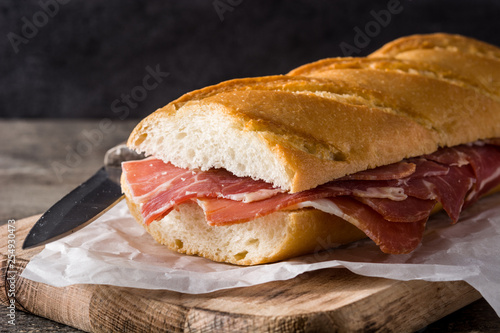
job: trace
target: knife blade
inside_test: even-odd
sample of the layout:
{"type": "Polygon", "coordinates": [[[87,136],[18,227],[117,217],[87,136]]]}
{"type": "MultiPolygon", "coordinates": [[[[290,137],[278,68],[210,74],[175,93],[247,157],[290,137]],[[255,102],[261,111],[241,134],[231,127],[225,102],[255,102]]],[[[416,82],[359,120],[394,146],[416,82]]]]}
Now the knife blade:
{"type": "Polygon", "coordinates": [[[120,187],[121,165],[122,161],[145,158],[143,154],[139,155],[122,144],[110,149],[106,154],[104,160],[104,165],[91,177],[65,196],[45,212],[35,224],[25,238],[22,248],[27,249],[46,244],[64,237],[81,229],[95,220],[123,199],[123,195],[120,187]]]}

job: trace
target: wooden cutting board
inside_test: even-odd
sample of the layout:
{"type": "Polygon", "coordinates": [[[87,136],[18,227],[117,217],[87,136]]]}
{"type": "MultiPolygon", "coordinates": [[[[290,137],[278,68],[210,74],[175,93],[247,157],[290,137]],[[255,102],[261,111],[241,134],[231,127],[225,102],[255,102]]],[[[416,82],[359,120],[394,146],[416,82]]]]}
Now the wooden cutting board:
{"type": "MultiPolygon", "coordinates": [[[[356,275],[345,269],[326,269],[304,274],[288,281],[278,281],[250,287],[225,290],[199,295],[191,295],[168,291],[138,289],[99,285],[80,285],[58,288],[24,279],[19,276],[30,259],[42,249],[20,250],[26,235],[39,216],[35,216],[15,222],[15,268],[9,268],[7,242],[2,242],[2,260],[1,271],[4,277],[15,276],[15,297],[17,309],[29,312],[90,332],[157,332],[240,331],[305,332],[349,332],[384,331],[413,332],[480,298],[480,294],[465,282],[450,282],[400,281],[356,275]],[[18,272],[7,274],[9,270],[18,272]]],[[[0,283],[1,288],[0,300],[4,305],[8,302],[5,277],[0,283]]],[[[0,238],[7,241],[8,232],[7,225],[0,227],[0,238]]]]}

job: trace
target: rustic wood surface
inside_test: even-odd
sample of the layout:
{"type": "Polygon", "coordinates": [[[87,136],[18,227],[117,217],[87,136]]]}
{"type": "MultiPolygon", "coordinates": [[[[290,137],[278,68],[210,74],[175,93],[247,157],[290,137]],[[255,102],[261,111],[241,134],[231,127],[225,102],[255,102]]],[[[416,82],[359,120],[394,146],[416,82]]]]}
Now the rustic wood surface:
{"type": "MultiPolygon", "coordinates": [[[[334,269],[310,273],[292,280],[195,296],[165,291],[154,291],[104,286],[75,286],[64,288],[56,288],[17,278],[16,298],[29,311],[54,320],[49,320],[17,310],[15,329],[7,324],[7,307],[0,306],[0,331],[35,332],[61,331],[68,332],[79,331],[74,328],[56,323],[62,322],[86,331],[121,331],[125,330],[156,331],[163,329],[194,331],[209,328],[230,331],[235,328],[304,330],[327,329],[372,330],[383,321],[385,329],[427,332],[499,332],[500,320],[484,299],[465,305],[479,298],[479,294],[463,282],[443,283],[430,283],[421,281],[403,282],[357,276],[345,270],[334,269]],[[441,319],[437,320],[455,310],[459,310],[441,319]],[[432,325],[424,326],[436,320],[432,325]]],[[[136,121],[116,121],[114,129],[103,134],[103,138],[79,164],[66,170],[62,177],[54,172],[53,161],[63,163],[87,138],[86,134],[99,127],[100,120],[92,121],[11,121],[1,120],[0,125],[0,140],[4,143],[0,148],[0,180],[3,185],[0,194],[1,220],[16,219],[17,261],[20,270],[37,250],[21,251],[22,235],[27,232],[34,219],[19,219],[45,210],[72,188],[92,174],[102,162],[102,157],[107,149],[124,140],[136,121]]],[[[6,242],[2,242],[2,268],[5,264],[6,242]]],[[[0,237],[6,239],[6,226],[0,237]]],[[[3,289],[1,298],[5,300],[3,289]]]]}

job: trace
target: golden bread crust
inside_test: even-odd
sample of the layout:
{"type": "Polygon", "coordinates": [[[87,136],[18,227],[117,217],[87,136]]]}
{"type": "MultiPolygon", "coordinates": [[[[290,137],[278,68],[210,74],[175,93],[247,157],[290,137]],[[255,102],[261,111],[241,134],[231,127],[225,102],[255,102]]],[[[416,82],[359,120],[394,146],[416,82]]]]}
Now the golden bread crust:
{"type": "MultiPolygon", "coordinates": [[[[193,113],[182,111],[190,109],[221,109],[221,120],[231,123],[233,127],[259,138],[261,146],[277,159],[287,179],[285,183],[274,184],[292,192],[309,189],[333,179],[362,170],[392,163],[408,157],[431,153],[440,147],[457,145],[481,139],[500,136],[500,85],[492,85],[487,82],[500,82],[500,50],[493,46],[461,36],[442,34],[412,36],[392,42],[366,58],[346,58],[326,59],[300,67],[286,75],[232,80],[187,94],[150,115],[136,127],[129,138],[128,145],[138,151],[151,144],[145,141],[159,123],[177,117],[189,118],[193,113]]],[[[267,180],[264,170],[247,176],[267,180]]],[[[195,167],[208,169],[211,165],[199,165],[195,167]]],[[[241,175],[227,166],[228,171],[241,175]]],[[[225,167],[224,160],[217,167],[225,167]]]]}
{"type": "Polygon", "coordinates": [[[312,253],[316,253],[343,244],[347,244],[366,237],[364,233],[346,221],[333,215],[325,213],[315,209],[302,209],[295,211],[286,211],[276,212],[248,223],[259,225],[260,230],[254,234],[254,240],[258,240],[259,235],[265,235],[271,231],[281,236],[273,238],[272,251],[260,251],[249,246],[243,251],[239,251],[235,254],[231,254],[230,246],[235,244],[216,243],[217,236],[213,236],[218,232],[225,232],[228,227],[234,229],[234,233],[242,233],[246,232],[247,223],[237,224],[226,226],[210,226],[203,220],[199,219],[195,222],[191,217],[191,211],[202,210],[195,203],[183,204],[175,211],[171,213],[173,217],[167,215],[164,219],[155,221],[147,226],[142,223],[142,216],[138,205],[127,199],[127,204],[131,213],[138,223],[144,227],[158,243],[165,245],[172,250],[185,254],[201,256],[214,261],[230,263],[240,265],[253,265],[274,262],[312,253]],[[214,242],[213,247],[205,247],[200,245],[200,239],[187,232],[173,232],[163,220],[172,218],[180,220],[179,224],[184,223],[188,224],[190,228],[197,227],[203,230],[207,237],[211,237],[214,242]],[[184,210],[189,210],[190,214],[183,214],[184,210]]]}

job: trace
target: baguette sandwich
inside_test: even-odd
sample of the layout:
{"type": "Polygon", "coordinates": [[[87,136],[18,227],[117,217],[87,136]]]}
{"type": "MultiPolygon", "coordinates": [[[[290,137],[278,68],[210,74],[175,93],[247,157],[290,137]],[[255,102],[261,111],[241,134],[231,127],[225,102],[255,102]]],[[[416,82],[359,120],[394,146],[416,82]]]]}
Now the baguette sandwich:
{"type": "Polygon", "coordinates": [[[189,93],[153,113],[140,122],[129,137],[128,146],[149,156],[146,160],[125,162],[122,166],[122,188],[132,215],[158,242],[182,253],[202,256],[217,261],[243,265],[252,265],[277,261],[334,247],[367,237],[371,238],[383,252],[396,254],[409,253],[419,247],[428,217],[443,207],[453,224],[458,221],[460,212],[483,196],[496,190],[500,181],[500,48],[466,37],[439,33],[406,37],[393,41],[367,57],[324,59],[298,68],[285,75],[232,80],[189,93]]]}

